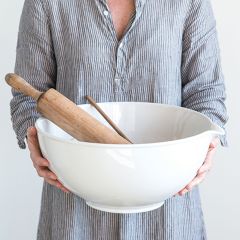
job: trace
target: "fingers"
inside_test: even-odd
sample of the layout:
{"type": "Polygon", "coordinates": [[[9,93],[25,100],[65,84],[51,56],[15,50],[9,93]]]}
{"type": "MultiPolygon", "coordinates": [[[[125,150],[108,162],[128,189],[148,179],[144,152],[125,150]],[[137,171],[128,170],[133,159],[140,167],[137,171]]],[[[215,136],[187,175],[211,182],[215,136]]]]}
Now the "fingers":
{"type": "Polygon", "coordinates": [[[54,186],[58,188],[66,193],[67,193],[71,192],[61,184],[58,180],[56,175],[51,171],[48,168],[44,167],[37,167],[36,169],[39,176],[44,178],[45,181],[54,186]]]}
{"type": "MultiPolygon", "coordinates": [[[[208,173],[204,172],[200,174],[195,178],[186,186],[181,190],[178,193],[178,195],[182,196],[193,189],[193,187],[199,184],[201,183],[199,182],[202,182],[206,176],[206,174],[208,173]]],[[[175,197],[177,195],[176,193],[175,197]]]]}
{"type": "Polygon", "coordinates": [[[37,173],[40,177],[43,177],[45,181],[67,193],[71,192],[66,188],[58,181],[57,177],[53,172],[49,170],[49,162],[42,156],[39,144],[37,135],[37,131],[35,127],[29,127],[27,131],[27,142],[30,153],[30,156],[37,173]]]}
{"type": "Polygon", "coordinates": [[[213,142],[209,145],[211,146],[211,144],[215,144],[214,146],[212,145],[213,147],[209,147],[209,149],[207,155],[203,164],[201,168],[199,169],[197,174],[201,174],[208,171],[212,168],[213,160],[212,162],[213,158],[213,157],[217,149],[217,145],[219,140],[217,139],[216,138],[215,143],[213,142]]]}
{"type": "Polygon", "coordinates": [[[70,191],[65,187],[57,180],[47,179],[45,179],[46,182],[52,185],[66,193],[70,193],[70,191]]]}
{"type": "Polygon", "coordinates": [[[194,187],[198,185],[205,179],[208,172],[209,171],[204,171],[206,172],[203,172],[199,174],[187,185],[176,194],[174,196],[178,195],[182,196],[193,189],[194,187]]]}
{"type": "Polygon", "coordinates": [[[208,154],[205,160],[205,161],[199,170],[198,169],[197,175],[201,174],[208,171],[212,168],[213,162],[212,160],[213,154],[208,154]]]}
{"type": "Polygon", "coordinates": [[[188,191],[192,190],[193,187],[197,185],[204,180],[207,174],[207,172],[204,172],[200,174],[195,178],[185,187],[188,191]]]}
{"type": "Polygon", "coordinates": [[[37,136],[37,131],[35,127],[29,127],[27,131],[27,142],[30,153],[30,156],[33,162],[34,167],[38,167],[37,166],[41,167],[45,166],[45,167],[49,166],[49,162],[45,159],[42,156],[37,136]]]}
{"type": "Polygon", "coordinates": [[[36,167],[37,172],[40,177],[43,177],[45,181],[54,186],[58,188],[66,193],[67,193],[71,192],[59,182],[56,175],[46,167],[36,167]]]}
{"type": "Polygon", "coordinates": [[[30,156],[33,162],[34,167],[38,166],[41,167],[47,167],[49,166],[49,162],[45,159],[41,157],[37,156],[33,157],[35,156],[30,153],[30,156]]]}
{"type": "Polygon", "coordinates": [[[207,172],[204,172],[200,174],[195,178],[184,188],[178,192],[178,195],[182,196],[193,189],[193,187],[201,183],[205,178],[207,174],[207,172]]]}
{"type": "Polygon", "coordinates": [[[37,136],[37,131],[35,127],[30,127],[29,129],[28,127],[27,134],[27,141],[28,147],[32,155],[37,156],[42,156],[41,153],[37,136]]]}
{"type": "Polygon", "coordinates": [[[39,176],[44,178],[47,179],[57,180],[57,176],[51,171],[47,168],[46,167],[42,167],[36,166],[36,170],[39,176]]]}
{"type": "Polygon", "coordinates": [[[213,148],[218,146],[220,142],[220,141],[219,137],[216,137],[210,144],[210,148],[213,148]]]}
{"type": "Polygon", "coordinates": [[[178,192],[178,193],[174,195],[174,197],[178,195],[181,196],[185,195],[188,191],[186,188],[183,188],[183,189],[178,192]]]}
{"type": "Polygon", "coordinates": [[[205,178],[208,172],[212,167],[213,162],[212,160],[217,148],[217,144],[218,145],[220,141],[219,138],[216,138],[210,143],[207,155],[203,164],[200,169],[199,169],[195,178],[186,186],[182,189],[176,194],[174,196],[178,195],[182,196],[187,193],[187,192],[192,190],[193,187],[201,183],[205,178]]]}

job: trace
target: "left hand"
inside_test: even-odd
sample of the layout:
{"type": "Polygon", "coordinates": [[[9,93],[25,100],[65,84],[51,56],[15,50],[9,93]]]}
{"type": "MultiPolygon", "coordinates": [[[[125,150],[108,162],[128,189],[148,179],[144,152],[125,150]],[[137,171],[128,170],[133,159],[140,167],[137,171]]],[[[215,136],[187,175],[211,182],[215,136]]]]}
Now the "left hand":
{"type": "Polygon", "coordinates": [[[199,169],[195,178],[186,186],[175,195],[175,196],[178,195],[182,196],[187,193],[187,192],[192,190],[193,187],[197,185],[204,180],[208,172],[211,168],[212,166],[212,162],[213,156],[216,151],[218,145],[220,141],[219,138],[216,138],[210,143],[207,155],[203,164],[200,169],[199,169]]]}

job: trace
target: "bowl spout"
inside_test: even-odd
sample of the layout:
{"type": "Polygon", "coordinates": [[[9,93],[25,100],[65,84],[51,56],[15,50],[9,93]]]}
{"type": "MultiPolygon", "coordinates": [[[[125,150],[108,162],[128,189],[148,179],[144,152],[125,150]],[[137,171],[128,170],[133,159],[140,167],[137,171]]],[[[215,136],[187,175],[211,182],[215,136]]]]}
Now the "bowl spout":
{"type": "Polygon", "coordinates": [[[218,124],[212,123],[209,130],[206,132],[208,132],[214,135],[225,135],[225,133],[224,129],[217,125],[218,124]]]}

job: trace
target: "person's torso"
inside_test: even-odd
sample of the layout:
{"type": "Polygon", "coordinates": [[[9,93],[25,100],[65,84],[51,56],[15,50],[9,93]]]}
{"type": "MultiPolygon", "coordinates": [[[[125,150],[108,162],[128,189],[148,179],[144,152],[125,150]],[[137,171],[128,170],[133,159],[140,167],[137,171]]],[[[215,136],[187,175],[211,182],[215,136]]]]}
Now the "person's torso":
{"type": "Polygon", "coordinates": [[[104,0],[52,0],[45,2],[48,13],[57,65],[57,79],[56,88],[78,104],[84,103],[87,100],[83,97],[88,94],[94,97],[98,101],[136,101],[157,102],[176,105],[181,105],[181,90],[182,88],[181,77],[182,36],[184,31],[184,25],[191,0],[174,0],[170,1],[166,0],[136,0],[136,14],[131,20],[129,25],[122,39],[118,41],[110,13],[104,0]]]}

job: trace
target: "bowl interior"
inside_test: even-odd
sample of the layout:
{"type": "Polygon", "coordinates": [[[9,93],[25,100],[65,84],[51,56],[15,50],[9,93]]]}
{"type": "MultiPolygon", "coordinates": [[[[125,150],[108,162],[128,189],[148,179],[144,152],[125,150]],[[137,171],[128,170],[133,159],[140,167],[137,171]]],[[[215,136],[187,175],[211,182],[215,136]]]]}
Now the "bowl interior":
{"type": "MultiPolygon", "coordinates": [[[[210,129],[211,125],[211,121],[204,115],[186,108],[155,103],[133,102],[109,102],[105,103],[97,103],[103,110],[122,131],[128,136],[130,140],[136,144],[163,142],[182,139],[194,136],[210,129]]],[[[71,140],[76,141],[68,134],[47,119],[43,118],[37,122],[37,125],[41,131],[63,140],[71,140]]],[[[79,106],[107,126],[111,128],[107,121],[96,111],[94,107],[89,104],[84,104],[79,106]]]]}

